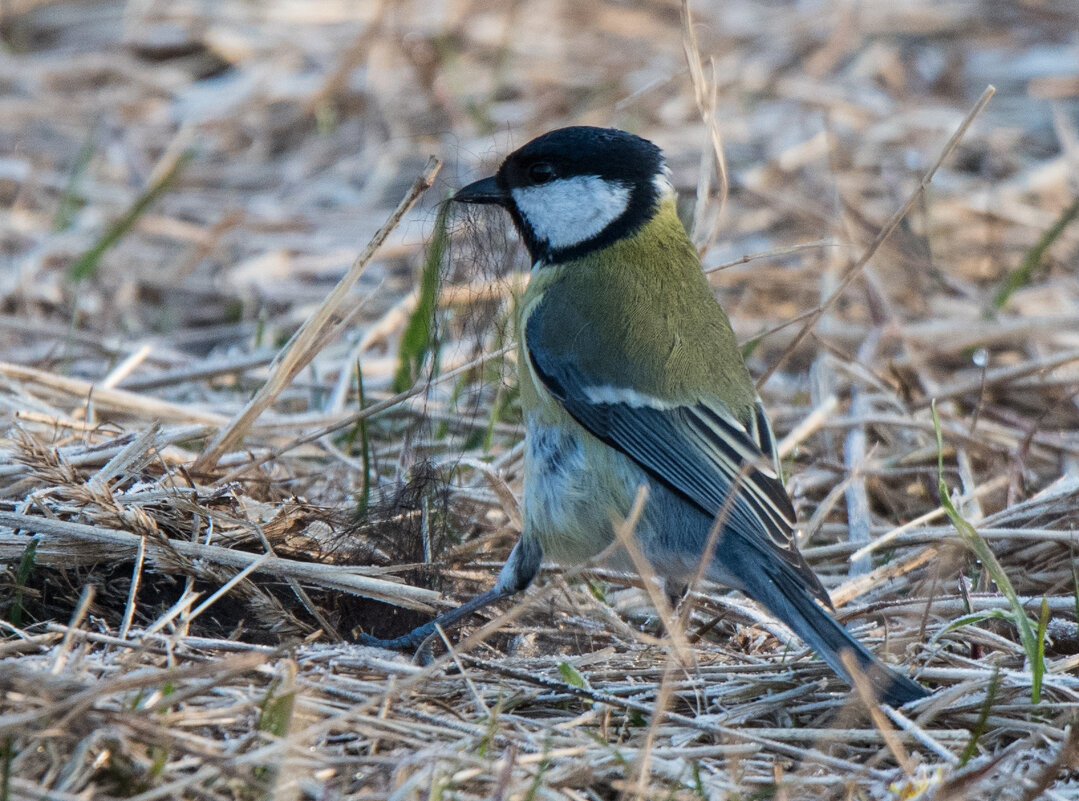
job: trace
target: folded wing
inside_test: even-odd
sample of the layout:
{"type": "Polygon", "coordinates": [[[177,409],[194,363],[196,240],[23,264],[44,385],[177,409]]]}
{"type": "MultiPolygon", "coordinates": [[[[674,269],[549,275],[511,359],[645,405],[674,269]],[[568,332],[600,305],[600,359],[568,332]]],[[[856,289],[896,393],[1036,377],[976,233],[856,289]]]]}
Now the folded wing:
{"type": "Polygon", "coordinates": [[[681,406],[622,387],[590,384],[575,364],[545,351],[541,337],[529,325],[527,354],[536,377],[578,423],[600,440],[628,456],[650,474],[710,518],[716,519],[757,545],[782,557],[803,576],[812,595],[831,608],[829,596],[794,546],[793,533],[796,520],[793,506],[778,474],[774,438],[759,404],[747,428],[717,401],[705,399],[681,406]]]}

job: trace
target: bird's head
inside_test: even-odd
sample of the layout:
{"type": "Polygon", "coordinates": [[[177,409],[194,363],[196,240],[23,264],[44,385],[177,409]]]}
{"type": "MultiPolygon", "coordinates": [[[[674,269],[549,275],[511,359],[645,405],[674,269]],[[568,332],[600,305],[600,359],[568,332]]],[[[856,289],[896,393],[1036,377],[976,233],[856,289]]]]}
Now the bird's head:
{"type": "Polygon", "coordinates": [[[472,204],[497,204],[508,210],[535,264],[561,262],[606,246],[633,233],[655,214],[663,197],[674,194],[660,149],[649,141],[620,130],[581,126],[558,129],[536,138],[508,156],[495,175],[470,184],[455,193],[454,201],[472,204]]]}

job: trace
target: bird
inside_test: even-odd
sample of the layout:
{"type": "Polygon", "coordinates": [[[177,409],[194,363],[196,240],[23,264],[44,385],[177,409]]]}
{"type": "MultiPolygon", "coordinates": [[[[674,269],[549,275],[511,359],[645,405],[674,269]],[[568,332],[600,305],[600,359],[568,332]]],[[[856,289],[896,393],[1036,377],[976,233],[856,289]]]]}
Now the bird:
{"type": "MultiPolygon", "coordinates": [[[[648,140],[618,129],[576,126],[549,131],[509,154],[494,175],[462,187],[451,199],[461,204],[498,206],[507,211],[532,260],[530,282],[519,304],[518,372],[525,431],[522,531],[493,588],[405,635],[388,641],[361,634],[362,643],[401,650],[415,649],[440,627],[451,627],[476,610],[527,588],[545,558],[564,565],[579,564],[605,551],[616,540],[615,521],[626,518],[642,485],[648,493],[632,534],[653,572],[671,587],[685,586],[698,575],[744,593],[789,627],[841,677],[854,682],[841,654],[851,653],[878,699],[895,707],[928,695],[926,688],[886,666],[836,620],[828,593],[796,547],[796,514],[782,478],[776,439],[727,317],[707,281],[697,251],[677,213],[675,191],[661,149],[648,140]]],[[[617,546],[609,563],[620,570],[634,567],[617,546]]]]}

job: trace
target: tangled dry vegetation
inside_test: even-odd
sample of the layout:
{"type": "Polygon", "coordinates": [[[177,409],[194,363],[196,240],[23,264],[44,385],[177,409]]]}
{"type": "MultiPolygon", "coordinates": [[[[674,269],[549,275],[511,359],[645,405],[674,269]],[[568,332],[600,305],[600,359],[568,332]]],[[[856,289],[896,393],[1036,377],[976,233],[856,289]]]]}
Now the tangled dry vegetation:
{"type": "Polygon", "coordinates": [[[1079,225],[1074,225],[1079,169],[1079,39],[1072,1],[916,0],[902,4],[728,2],[696,6],[695,44],[683,28],[678,4],[592,2],[48,3],[15,0],[0,8],[4,92],[0,102],[0,349],[0,582],[0,799],[343,798],[1079,799],[1076,525],[1079,521],[1079,225]],[[437,201],[532,135],[570,122],[621,126],[651,137],[666,149],[707,267],[741,337],[782,441],[804,527],[802,546],[852,630],[936,692],[901,712],[873,713],[816,659],[744,599],[705,586],[692,596],[688,650],[663,637],[641,585],[590,566],[551,570],[521,602],[472,621],[429,666],[351,643],[356,631],[399,634],[446,604],[489,586],[519,527],[520,429],[513,384],[512,309],[525,269],[501,219],[439,221],[437,201]],[[422,180],[371,261],[363,251],[419,176],[434,177],[430,153],[446,162],[429,190],[422,180]],[[716,144],[724,157],[728,185],[714,179],[716,144]],[[983,110],[975,104],[989,83],[998,91],[983,110]]]}

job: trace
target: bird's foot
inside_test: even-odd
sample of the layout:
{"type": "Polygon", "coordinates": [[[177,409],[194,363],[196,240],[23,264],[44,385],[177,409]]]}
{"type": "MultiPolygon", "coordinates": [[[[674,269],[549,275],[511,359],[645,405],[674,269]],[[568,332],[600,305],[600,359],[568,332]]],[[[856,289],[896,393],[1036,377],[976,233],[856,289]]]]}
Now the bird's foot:
{"type": "Polygon", "coordinates": [[[358,635],[357,642],[361,645],[402,652],[413,652],[419,650],[430,637],[437,632],[434,624],[430,623],[416,628],[404,635],[390,639],[381,639],[362,633],[358,635]]]}

